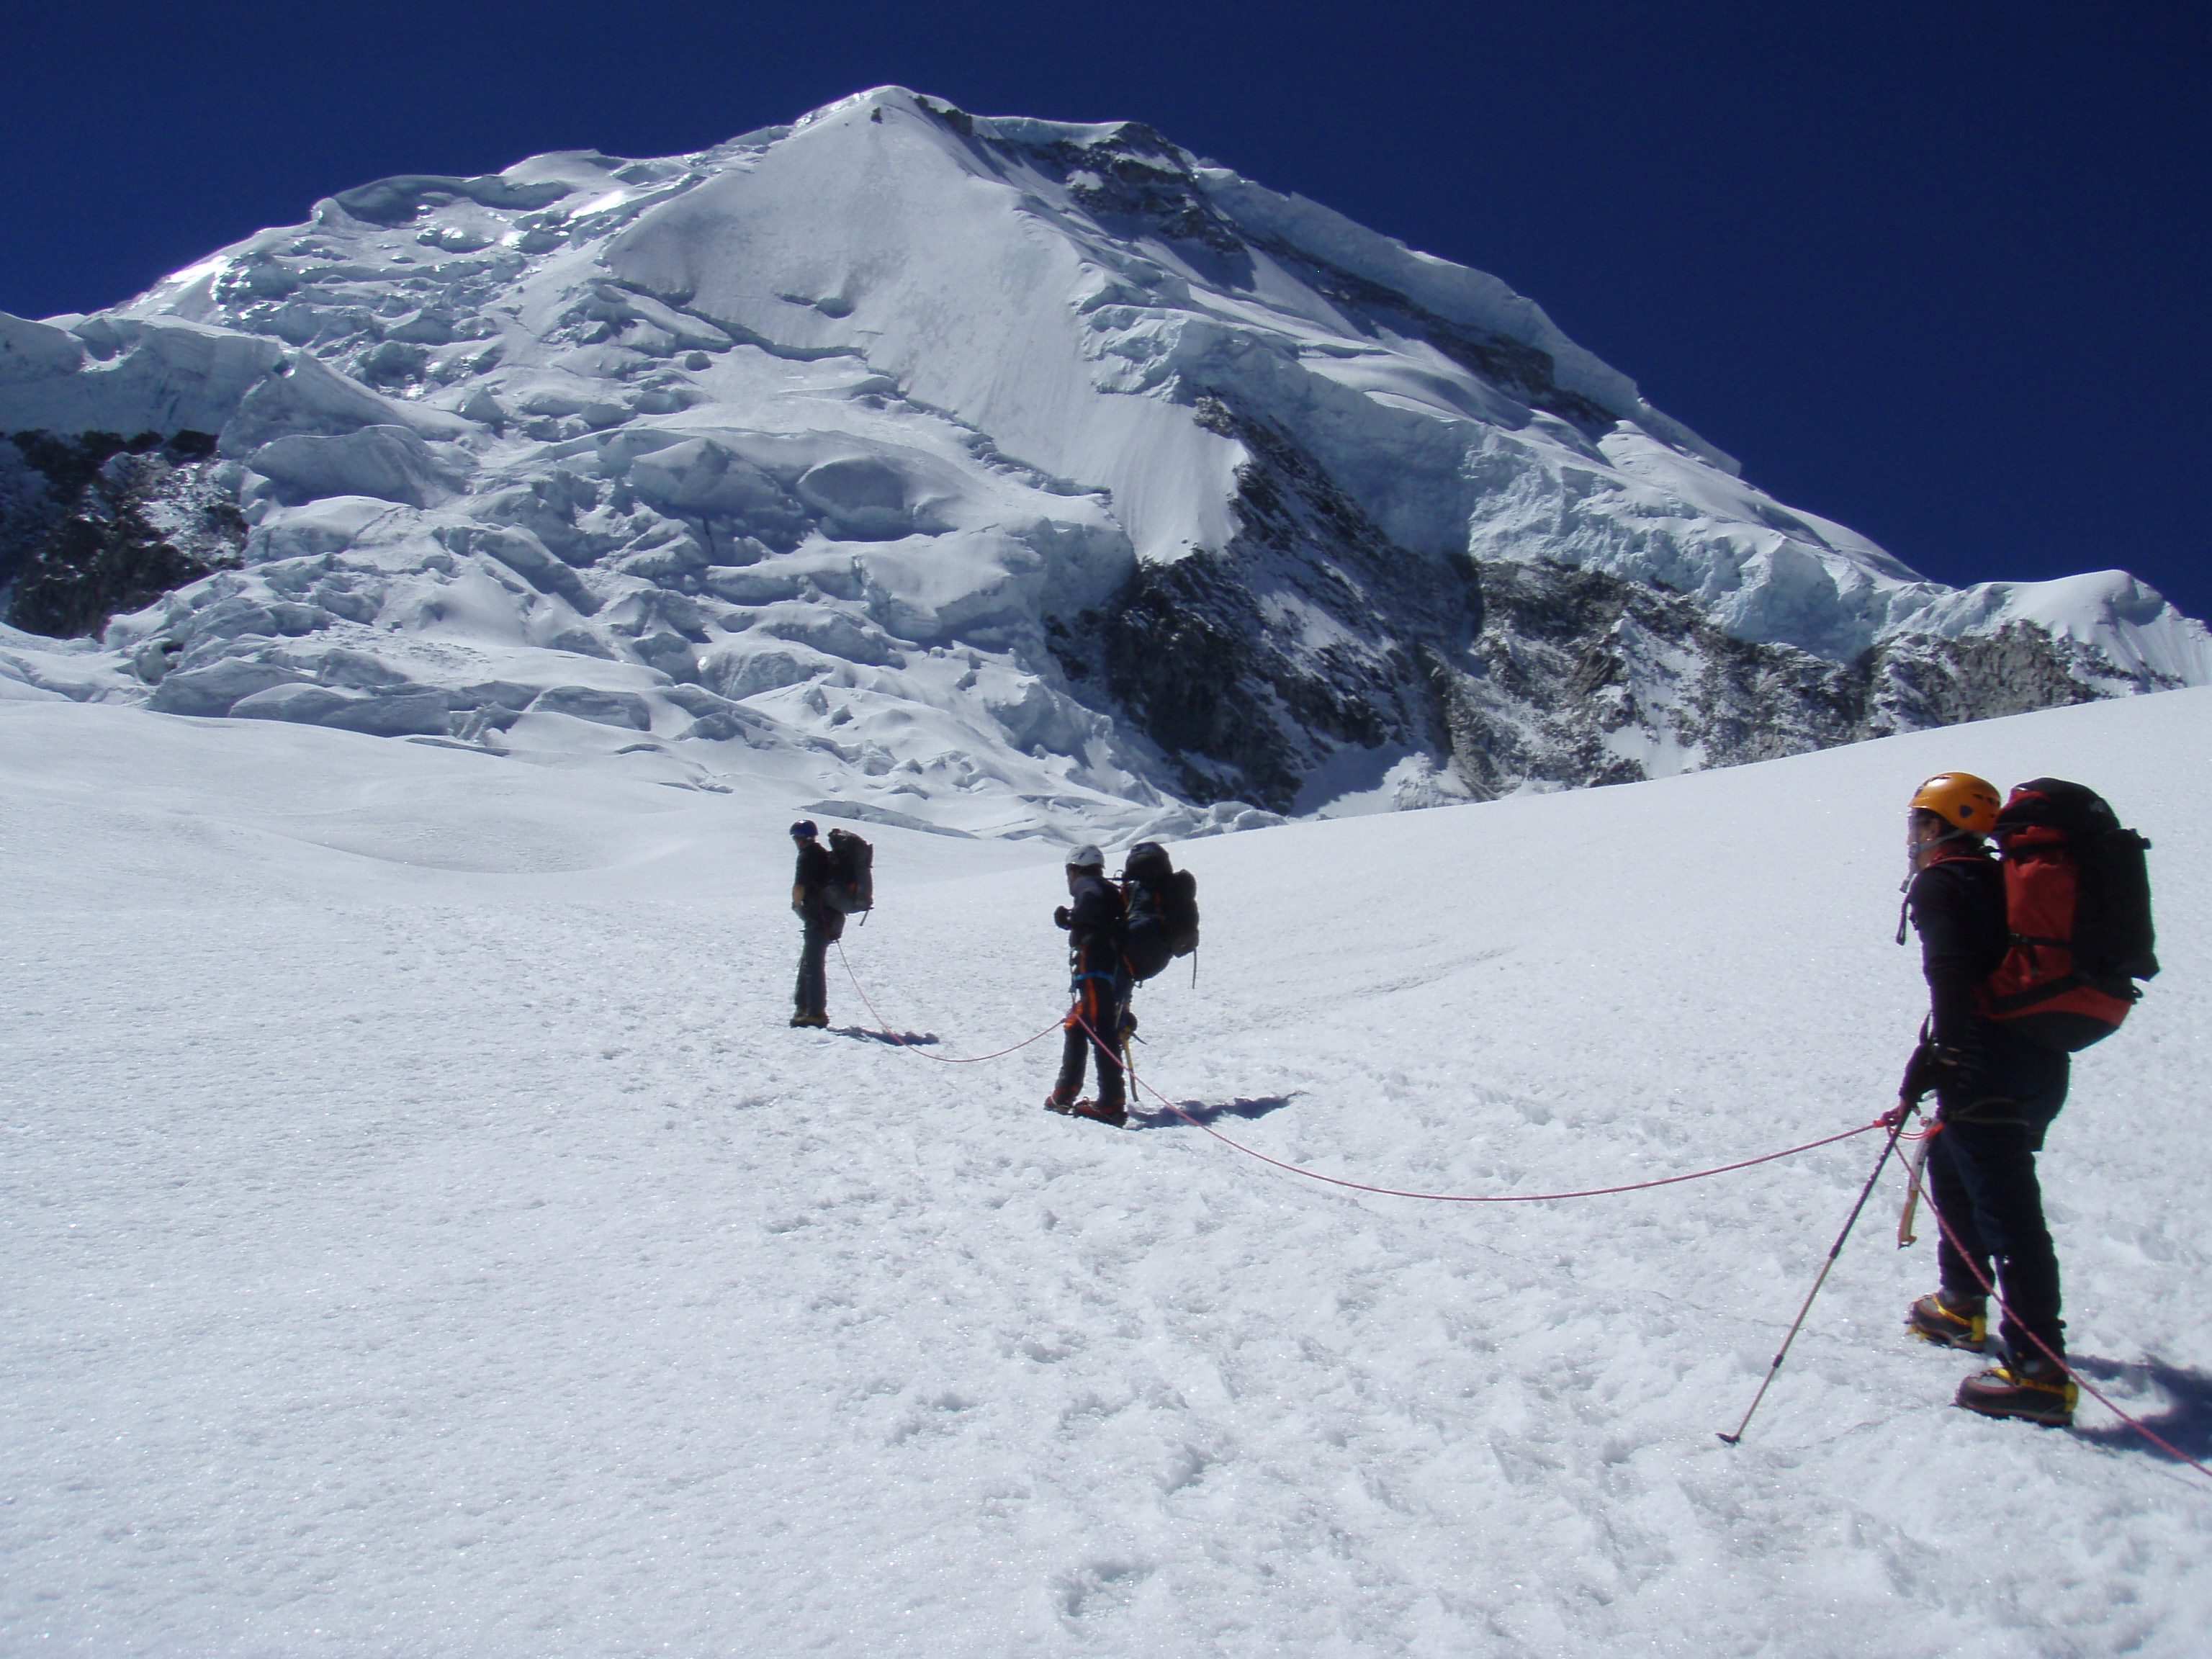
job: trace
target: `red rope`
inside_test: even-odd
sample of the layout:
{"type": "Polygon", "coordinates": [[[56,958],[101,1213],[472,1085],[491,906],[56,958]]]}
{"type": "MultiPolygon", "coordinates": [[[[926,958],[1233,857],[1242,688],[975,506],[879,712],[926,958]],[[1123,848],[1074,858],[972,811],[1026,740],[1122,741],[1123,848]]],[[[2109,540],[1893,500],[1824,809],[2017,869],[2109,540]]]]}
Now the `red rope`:
{"type": "Polygon", "coordinates": [[[970,1057],[953,1057],[934,1054],[891,1030],[867,997],[842,950],[842,941],[836,941],[840,958],[858,995],[878,1023],[878,1034],[897,1047],[940,1063],[958,1064],[977,1063],[1004,1057],[1031,1044],[1061,1027],[1065,1017],[1030,1037],[1007,1048],[989,1054],[970,1057]]]}
{"type": "MultiPolygon", "coordinates": [[[[1548,1201],[1610,1195],[1655,1188],[1751,1168],[1838,1143],[1886,1126],[1882,1119],[1787,1150],[1709,1169],[1633,1183],[1550,1194],[1492,1195],[1445,1194],[1385,1188],[1334,1176],[1281,1160],[1237,1141],[1196,1118],[1139,1077],[1125,1053],[1121,1060],[1129,1079],[1184,1121],[1240,1153],[1287,1173],[1335,1187],[1376,1194],[1428,1201],[1480,1204],[1548,1201]]],[[[1930,1212],[2005,1318],[2019,1328],[2070,1379],[2132,1429],[2174,1458],[2211,1479],[2212,1468],[2179,1449],[2121,1407],[2071,1367],[2039,1337],[2020,1324],[1986,1275],[1966,1249],[1915,1172],[1908,1169],[1908,1181],[1926,1197],[1930,1212]]],[[[838,942],[840,961],[883,1036],[901,1048],[942,1063],[967,1064],[1002,1058],[1043,1038],[1073,1018],[1103,1052],[1110,1052],[1075,1008],[1031,1037],[994,1054],[971,1057],[949,1057],[929,1054],[891,1030],[866,996],[838,942]]],[[[1941,1130],[1940,1120],[1909,1137],[1924,1140],[1941,1130]]]]}
{"type": "MultiPolygon", "coordinates": [[[[1530,1194],[1491,1195],[1447,1194],[1389,1188],[1346,1180],[1283,1161],[1232,1139],[1184,1110],[1137,1075],[1124,1059],[1131,1079],[1185,1121],[1244,1155],[1285,1171],[1327,1184],[1372,1194],[1431,1201],[1480,1204],[1542,1201],[1591,1197],[1644,1190],[1726,1173],[1778,1160],[1861,1135],[1882,1125],[1879,1121],[1799,1146],[1718,1167],[1639,1182],[1577,1191],[1530,1194]]],[[[1097,1043],[1096,1033],[1079,1018],[1079,1022],[1097,1043]]]]}
{"type": "MultiPolygon", "coordinates": [[[[1920,1190],[1939,1226],[2007,1321],[2027,1334],[2031,1341],[2075,1384],[2093,1396],[2123,1422],[2168,1454],[2211,1479],[2212,1468],[2188,1455],[2122,1408],[2068,1364],[2065,1359],[2018,1320],[1945,1218],[1917,1174],[1908,1170],[1908,1178],[1913,1187],[1920,1190]]],[[[1929,1134],[1942,1127],[1940,1119],[1930,1125],[1929,1134]]]]}

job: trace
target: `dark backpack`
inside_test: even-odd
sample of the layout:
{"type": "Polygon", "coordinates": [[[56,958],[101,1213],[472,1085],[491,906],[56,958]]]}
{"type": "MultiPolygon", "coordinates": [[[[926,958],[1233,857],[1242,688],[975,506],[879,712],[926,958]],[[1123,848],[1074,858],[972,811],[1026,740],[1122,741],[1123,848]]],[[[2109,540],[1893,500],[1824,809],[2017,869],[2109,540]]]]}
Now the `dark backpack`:
{"type": "Polygon", "coordinates": [[[2112,1034],[2142,993],[2133,982],[2158,974],[2145,853],[2152,844],[2135,831],[2121,827],[2112,808],[2095,793],[2081,785],[2045,777],[2014,788],[1991,832],[2002,849],[2009,949],[1982,989],[1976,1010],[2042,1048],[2075,1052],[2112,1034]]]}
{"type": "Polygon", "coordinates": [[[833,909],[846,914],[866,912],[872,909],[872,847],[866,840],[842,828],[832,828],[828,833],[830,868],[829,879],[823,890],[823,901],[833,909]]]}
{"type": "Polygon", "coordinates": [[[1194,876],[1188,871],[1176,871],[1164,848],[1148,842],[1132,847],[1121,878],[1127,893],[1127,914],[1123,930],[1123,955],[1133,978],[1141,981],[1161,972],[1176,958],[1189,955],[1199,946],[1200,929],[1194,876]]]}

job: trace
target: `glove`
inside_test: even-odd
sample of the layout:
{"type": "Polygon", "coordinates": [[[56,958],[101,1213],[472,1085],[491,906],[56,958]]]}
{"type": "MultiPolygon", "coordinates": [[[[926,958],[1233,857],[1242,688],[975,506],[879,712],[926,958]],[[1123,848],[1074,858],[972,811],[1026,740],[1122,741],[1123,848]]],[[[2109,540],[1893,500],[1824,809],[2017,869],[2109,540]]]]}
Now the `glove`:
{"type": "Polygon", "coordinates": [[[1063,905],[1056,908],[1053,915],[1054,922],[1060,928],[1065,930],[1070,928],[1072,919],[1069,908],[1063,905]]]}
{"type": "Polygon", "coordinates": [[[1881,1127],[1890,1129],[1897,1129],[1905,1122],[1916,1109],[1914,1105],[1901,1102],[1899,1105],[1891,1109],[1880,1116],[1876,1121],[1881,1127]]]}
{"type": "Polygon", "coordinates": [[[1942,1048],[1923,1041],[1916,1047],[1910,1059],[1899,1090],[1901,1104],[1917,1105],[1926,1095],[1956,1079],[1960,1056],[1957,1048],[1942,1048]]]}

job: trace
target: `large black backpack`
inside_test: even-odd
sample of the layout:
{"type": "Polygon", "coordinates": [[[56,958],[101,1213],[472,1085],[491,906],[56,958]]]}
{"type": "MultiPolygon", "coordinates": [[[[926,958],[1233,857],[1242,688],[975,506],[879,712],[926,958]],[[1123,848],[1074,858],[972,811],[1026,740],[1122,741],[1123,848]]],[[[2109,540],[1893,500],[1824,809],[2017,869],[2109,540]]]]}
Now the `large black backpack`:
{"type": "Polygon", "coordinates": [[[862,913],[872,909],[872,846],[856,833],[834,827],[828,833],[830,873],[822,894],[828,906],[843,914],[862,913]]]}
{"type": "Polygon", "coordinates": [[[2085,786],[2041,777],[2014,788],[1992,830],[2002,850],[2009,939],[2008,953],[1983,988],[1977,1010],[2042,1047],[2075,1052],[2116,1030],[2141,993],[2133,982],[2158,975],[2145,852],[2151,843],[2121,823],[2107,802],[2085,786]]]}
{"type": "Polygon", "coordinates": [[[1133,977],[1141,981],[1160,973],[1175,959],[1195,951],[1200,939],[1199,913],[1195,897],[1195,878],[1189,871],[1176,871],[1164,848],[1149,841],[1132,847],[1122,876],[1128,907],[1123,930],[1123,955],[1133,977]]]}

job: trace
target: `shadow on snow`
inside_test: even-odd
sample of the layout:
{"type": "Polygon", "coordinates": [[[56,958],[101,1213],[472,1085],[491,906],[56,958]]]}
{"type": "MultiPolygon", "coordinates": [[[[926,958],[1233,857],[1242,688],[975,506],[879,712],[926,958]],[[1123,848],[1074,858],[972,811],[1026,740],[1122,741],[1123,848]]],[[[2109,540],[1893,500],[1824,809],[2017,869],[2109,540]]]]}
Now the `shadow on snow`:
{"type": "Polygon", "coordinates": [[[1176,1103],[1182,1115],[1165,1108],[1131,1111],[1130,1127],[1153,1128],[1182,1127],[1187,1120],[1207,1126],[1223,1118],[1255,1120],[1290,1104],[1296,1093],[1291,1095],[1237,1098],[1227,1103],[1209,1103],[1188,1100],[1176,1103]]]}
{"type": "MultiPolygon", "coordinates": [[[[2107,1387],[2118,1382],[2139,1397],[2163,1396],[2166,1410],[2156,1414],[2134,1411],[2145,1425],[2187,1455],[2202,1461],[2212,1457],[2212,1376],[2170,1365],[2154,1358],[2130,1364],[2095,1357],[2068,1355],[2068,1363],[2079,1374],[2107,1387]]],[[[2074,1431],[2076,1437],[2110,1449],[2138,1450],[2167,1462],[2174,1460],[2122,1422],[2074,1431]]],[[[2124,1397],[2123,1406],[2134,1404],[2124,1397]]]]}
{"type": "Polygon", "coordinates": [[[935,1033],[893,1032],[855,1026],[834,1028],[830,1035],[874,1041],[887,1046],[900,1047],[935,1046],[942,1041],[935,1033]]]}

